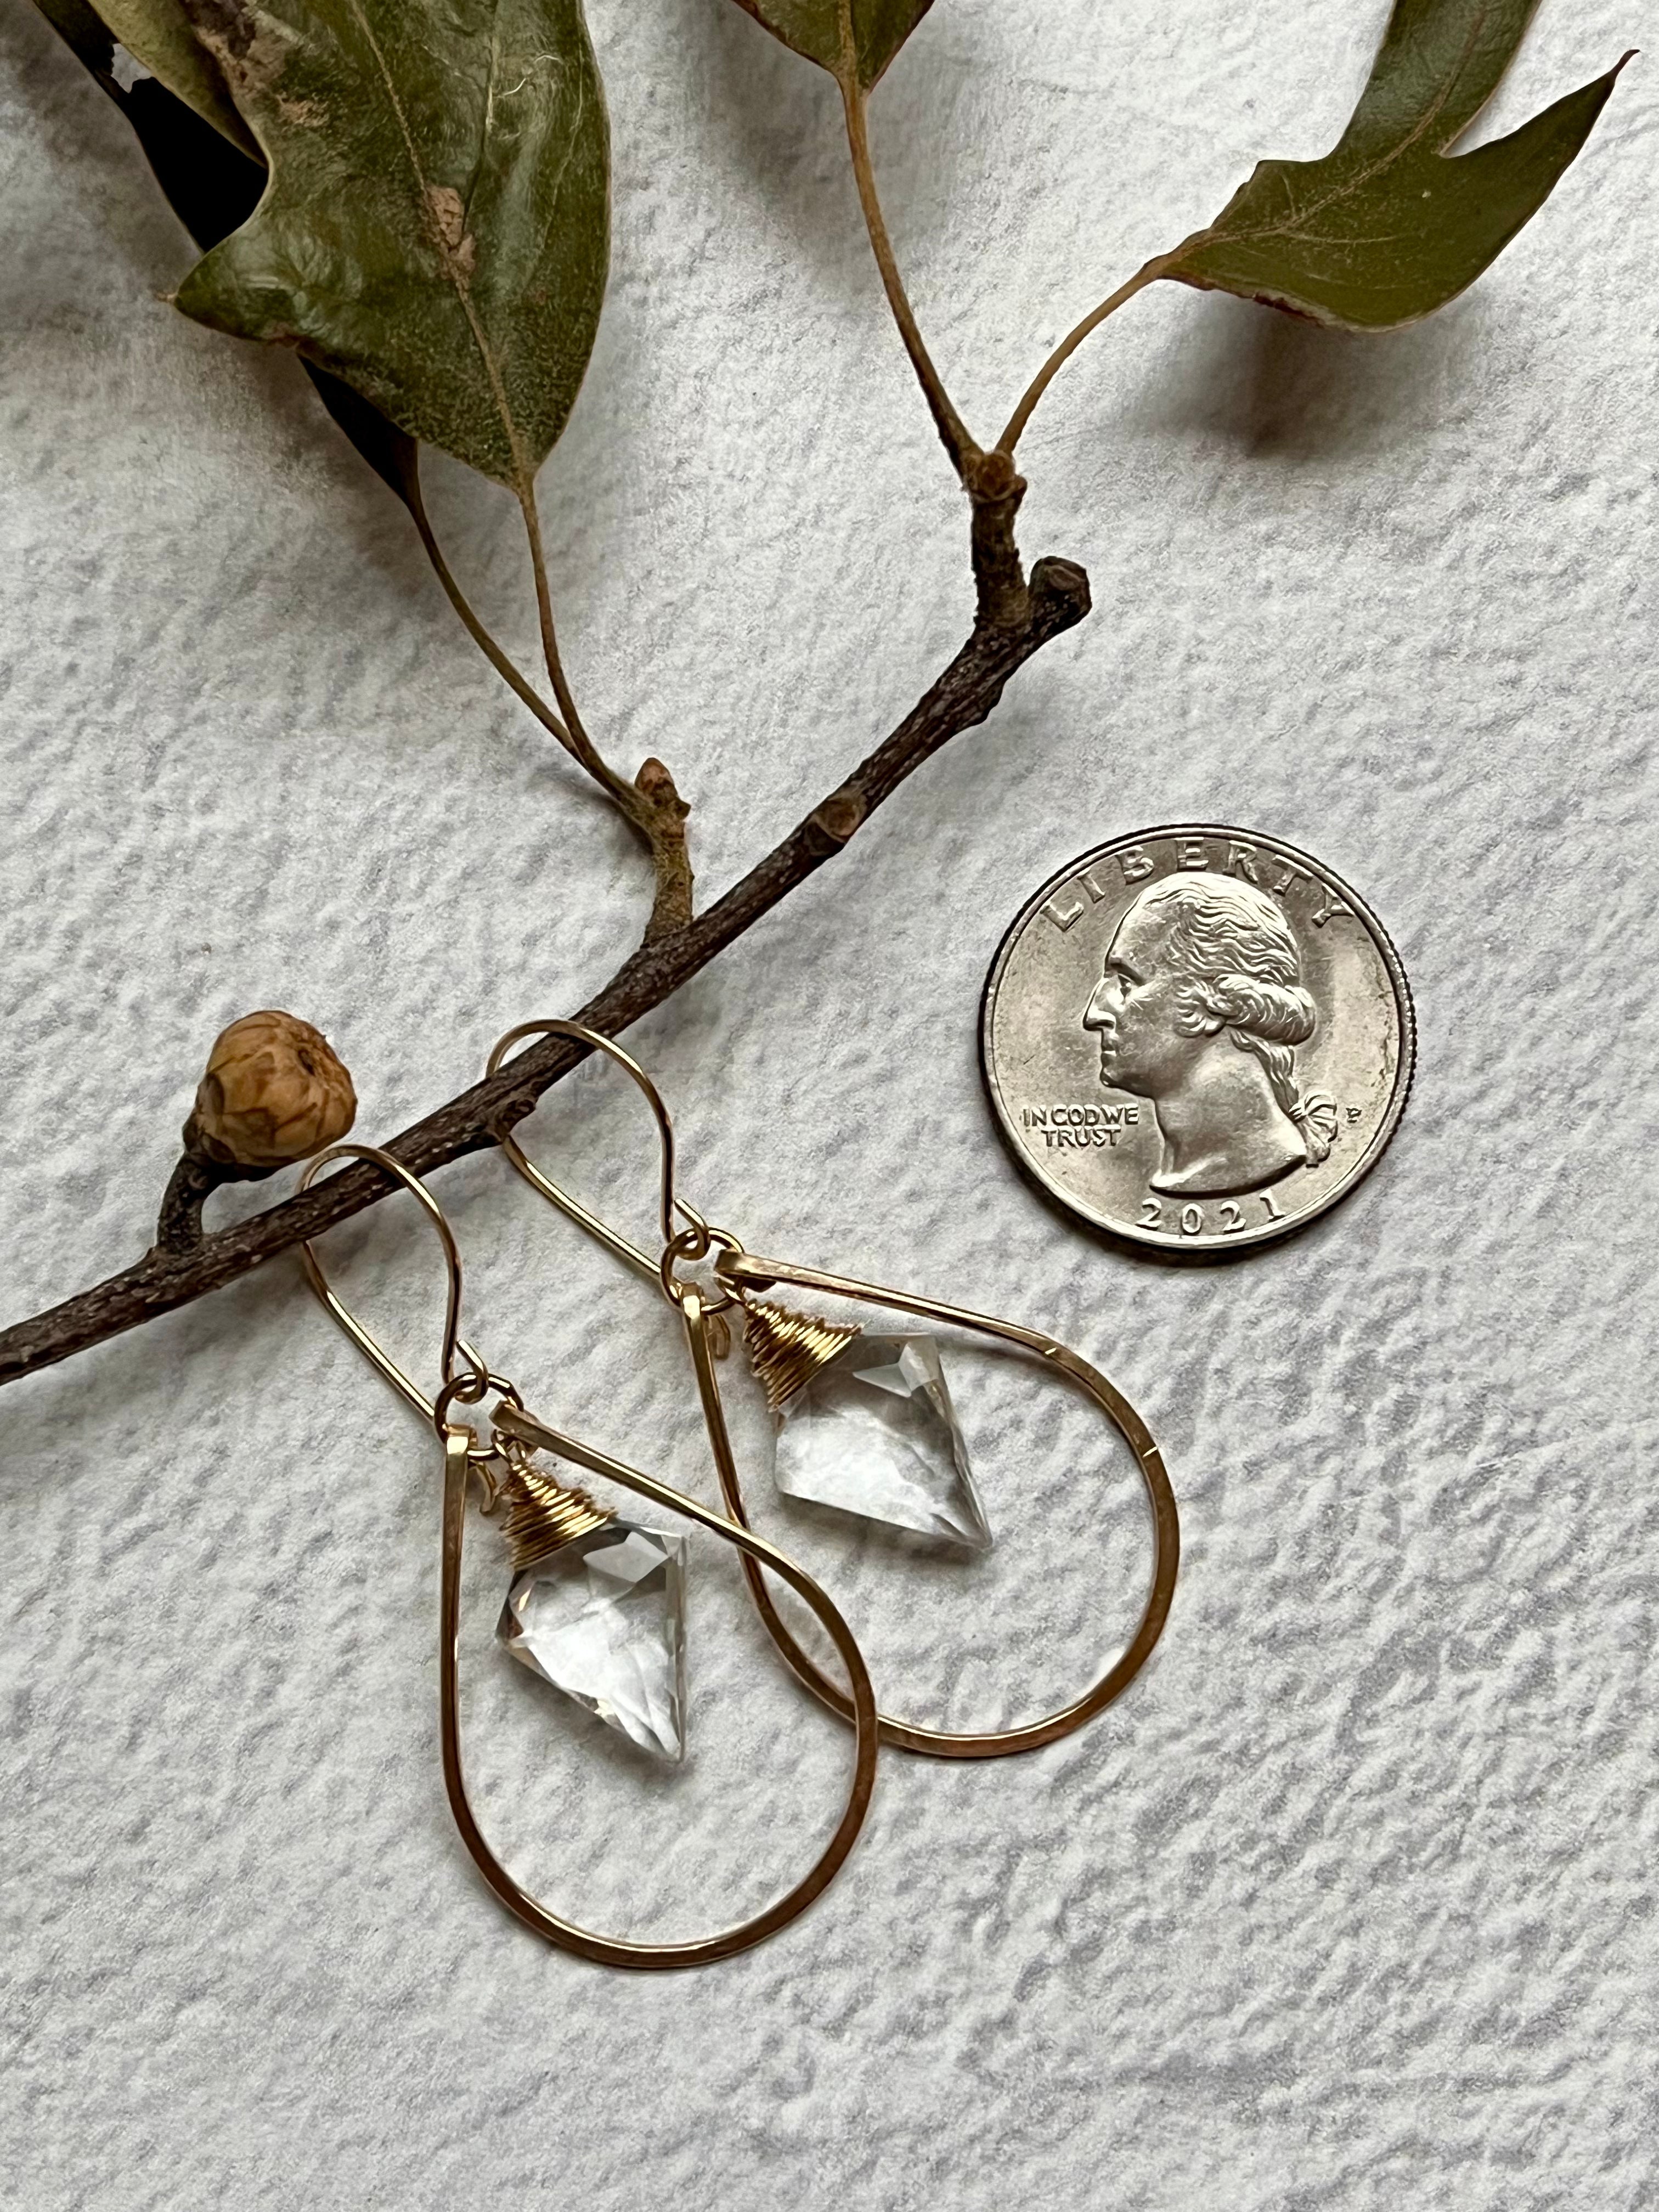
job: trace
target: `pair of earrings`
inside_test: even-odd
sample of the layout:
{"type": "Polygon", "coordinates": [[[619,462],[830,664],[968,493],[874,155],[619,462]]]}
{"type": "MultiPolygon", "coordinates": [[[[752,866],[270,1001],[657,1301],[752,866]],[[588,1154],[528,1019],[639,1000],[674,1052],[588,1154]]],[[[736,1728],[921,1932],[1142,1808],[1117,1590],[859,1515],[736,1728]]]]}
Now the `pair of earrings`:
{"type": "Polygon", "coordinates": [[[916,1295],[751,1254],[678,1194],[672,1120],[648,1074],[615,1042],[576,1023],[550,1019],[520,1024],[496,1043],[485,1072],[493,1078],[514,1047],[534,1036],[569,1036],[606,1055],[632,1079],[653,1110],[660,1144],[659,1255],[654,1260],[558,1186],[529,1158],[509,1128],[495,1133],[507,1160],[546,1199],[627,1263],[654,1279],[681,1318],[725,1510],[721,1514],[532,1414],[513,1382],[492,1370],[460,1332],[463,1273],[453,1231],[422,1182],[377,1147],[342,1144],[309,1164],[301,1188],[331,1159],[368,1158],[404,1183],[422,1206],[442,1243],[448,1283],[439,1391],[430,1401],[332,1291],[309,1244],[301,1252],[313,1289],[361,1351],[434,1427],[445,1453],[441,1624],[441,1733],[447,1794],[464,1842],[492,1890],[515,1916],[554,1944],[604,1963],[641,1968],[702,1964],[749,1948],[793,1919],[829,1885],[853,1846],[871,1800],[878,1745],[935,1756],[978,1759],[1030,1750],[1071,1733],[1121,1695],[1157,1645],[1172,1597],[1180,1546],[1176,1504],[1157,1446],[1134,1409],[1094,1367],[1043,1333],[916,1295]],[[623,1516],[535,1462],[536,1453],[617,1485],[708,1531],[736,1548],[760,1620],[796,1676],[854,1729],[853,1775],[836,1832],[807,1873],[762,1914],[700,1941],[649,1945],[592,1933],[559,1917],[524,1890],[498,1862],[480,1830],[465,1788],[459,1717],[458,1649],[462,1547],[468,1502],[499,1520],[513,1573],[497,1635],[514,1656],[644,1747],[678,1759],[684,1742],[683,1595],[686,1541],[623,1516]],[[750,1526],[717,1372],[740,1316],[750,1363],[775,1419],[777,1486],[785,1492],[975,1550],[991,1542],[933,1335],[914,1330],[875,1333],[796,1310],[773,1296],[780,1286],[903,1313],[1024,1350],[1091,1401],[1134,1452],[1152,1510],[1154,1571],[1137,1631],[1115,1663],[1070,1705],[1017,1728],[977,1734],[946,1731],[880,1712],[854,1632],[817,1580],[750,1526]],[[772,1600],[769,1573],[795,1590],[827,1633],[846,1674],[838,1684],[803,1649],[772,1600]],[[485,1442],[461,1413],[494,1397],[485,1442]]]}

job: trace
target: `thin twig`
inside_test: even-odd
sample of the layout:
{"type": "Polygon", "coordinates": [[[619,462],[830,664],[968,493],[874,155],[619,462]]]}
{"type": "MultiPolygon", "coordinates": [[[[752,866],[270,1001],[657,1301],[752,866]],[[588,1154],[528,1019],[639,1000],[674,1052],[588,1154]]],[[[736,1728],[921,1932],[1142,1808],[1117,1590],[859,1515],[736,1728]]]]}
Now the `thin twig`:
{"type": "Polygon", "coordinates": [[[157,1216],[156,1249],[171,1253],[188,1252],[200,1244],[203,1237],[202,1216],[204,1202],[225,1182],[231,1179],[200,1154],[186,1152],[181,1156],[165,1189],[157,1216]]]}
{"type": "Polygon", "coordinates": [[[653,757],[641,763],[634,786],[647,810],[646,821],[655,878],[653,905],[644,938],[647,944],[689,923],[694,914],[694,878],[684,824],[690,808],[678,793],[671,772],[661,761],[653,757]]]}
{"type": "MultiPolygon", "coordinates": [[[[975,539],[975,568],[981,570],[980,610],[969,638],[934,684],[887,739],[744,878],[703,914],[641,946],[577,1017],[587,1025],[614,1036],[662,1002],[848,843],[870,814],[936,750],[991,713],[1011,676],[1049,640],[1079,623],[1089,610],[1087,577],[1067,561],[1043,560],[1016,587],[1012,522],[1019,495],[1012,488],[992,505],[975,539]],[[988,589],[982,570],[990,537],[1000,531],[1006,540],[995,558],[998,582],[988,589]]],[[[53,1364],[238,1279],[264,1261],[374,1205],[398,1187],[379,1170],[360,1164],[246,1221],[207,1237],[188,1254],[151,1253],[112,1279],[0,1334],[0,1384],[53,1364]]],[[[421,1175],[492,1145],[583,1056],[580,1048],[556,1037],[535,1044],[492,1080],[477,1085],[393,1139],[389,1148],[408,1169],[421,1175]]]]}
{"type": "Polygon", "coordinates": [[[1012,457],[1034,410],[1056,374],[1092,331],[1121,307],[1163,275],[1172,256],[1163,256],[1151,260],[1087,316],[1052,351],[1023,396],[998,441],[996,450],[1012,457]]]}

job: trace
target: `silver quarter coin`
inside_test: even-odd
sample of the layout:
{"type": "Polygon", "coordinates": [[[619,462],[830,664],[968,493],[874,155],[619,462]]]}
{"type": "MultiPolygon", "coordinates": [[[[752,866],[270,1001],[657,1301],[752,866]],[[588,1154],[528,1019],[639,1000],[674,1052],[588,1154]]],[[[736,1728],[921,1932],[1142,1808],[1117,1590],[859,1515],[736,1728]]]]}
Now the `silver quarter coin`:
{"type": "Polygon", "coordinates": [[[1259,1245],[1301,1227],[1351,1191],[1386,1149],[1404,1108],[1414,1065],[1414,1019],[1405,971],[1385,932],[1362,899],[1323,864],[1279,840],[1224,825],[1177,825],[1140,831],[1084,854],[1037,891],[1009,929],[988,975],[980,1026],[982,1070],[997,1125],[1021,1168],[1074,1214],[1111,1234],[1161,1251],[1217,1254],[1259,1245]]]}

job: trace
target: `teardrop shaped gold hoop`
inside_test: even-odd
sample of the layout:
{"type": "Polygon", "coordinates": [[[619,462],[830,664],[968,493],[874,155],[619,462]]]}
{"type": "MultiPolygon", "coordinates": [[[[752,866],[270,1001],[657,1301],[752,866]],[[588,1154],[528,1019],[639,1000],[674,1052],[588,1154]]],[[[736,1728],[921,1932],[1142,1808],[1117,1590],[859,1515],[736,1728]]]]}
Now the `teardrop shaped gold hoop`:
{"type": "MultiPolygon", "coordinates": [[[[495,1075],[513,1044],[532,1034],[560,1034],[588,1042],[624,1067],[650,1101],[663,1144],[662,1219],[666,1240],[659,1264],[609,1226],[530,1161],[511,1133],[497,1134],[511,1164],[542,1195],[627,1263],[659,1281],[681,1310],[723,1500],[733,1525],[750,1528],[714,1362],[720,1349],[708,1325],[729,1304],[748,1305],[757,1294],[781,1282],[859,1303],[904,1310],[1030,1352],[1091,1401],[1127,1442],[1134,1455],[1151,1512],[1153,1548],[1150,1587],[1135,1632],[1120,1657],[1079,1698],[1041,1719],[1009,1729],[959,1732],[932,1729],[884,1713],[878,1717],[881,1741],[895,1748],[942,1759],[977,1759],[1018,1754],[1068,1735],[1121,1697],[1147,1662],[1160,1638],[1173,1600],[1180,1556],[1179,1514],[1161,1454],[1139,1413],[1104,1376],[1055,1339],[1015,1323],[887,1287],[747,1254],[738,1240],[710,1224],[675,1193],[672,1122],[657,1087],[639,1064],[611,1040],[574,1022],[551,1020],[526,1023],[503,1036],[490,1054],[487,1073],[495,1075]],[[716,1300],[687,1304],[687,1285],[673,1273],[677,1257],[699,1261],[713,1253],[716,1300]],[[676,1212],[693,1226],[675,1232],[676,1212]]],[[[779,1613],[754,1556],[744,1554],[744,1571],[758,1615],[785,1660],[807,1689],[844,1719],[854,1717],[848,1698],[800,1646],[779,1613]]]]}
{"type": "MultiPolygon", "coordinates": [[[[526,1411],[514,1384],[489,1370],[459,1331],[463,1285],[459,1251],[444,1212],[420,1178],[379,1147],[345,1144],[320,1155],[307,1169],[301,1188],[331,1158],[368,1159],[398,1179],[419,1200],[441,1237],[447,1273],[442,1385],[430,1401],[332,1290],[310,1243],[301,1253],[310,1285],[333,1319],[388,1382],[434,1426],[445,1452],[445,1476],[441,1559],[440,1710],[441,1757],[447,1801],[461,1838],[489,1888],[515,1917],[552,1945],[598,1963],[644,1971],[672,1970],[715,1962],[750,1948],[796,1919],[828,1887],[851,1851],[863,1825],[873,1790],[879,1743],[878,1718],[867,1668],[848,1623],[815,1578],[777,1547],[696,1499],[541,1421],[526,1411]],[[712,1936],[672,1942],[637,1942],[592,1931],[551,1911],[508,1873],[483,1836],[465,1785],[459,1712],[459,1648],[465,1510],[475,1472],[499,1455],[497,1437],[544,1451],[619,1485],[707,1529],[737,1550],[747,1573],[773,1572],[797,1593],[823,1626],[847,1671],[849,1691],[842,1698],[854,1729],[853,1769],[845,1806],[835,1832],[806,1874],[763,1911],[712,1936]],[[477,1404],[494,1391],[490,1442],[481,1444],[474,1430],[449,1418],[454,1403],[477,1404]]],[[[704,1327],[700,1293],[687,1285],[682,1300],[691,1326],[704,1327]]]]}
{"type": "MultiPolygon", "coordinates": [[[[1040,1747],[1076,1730],[1121,1696],[1150,1658],[1168,1618],[1178,1572],[1180,1546],[1178,1511],[1160,1452],[1139,1414],[1106,1377],[1068,1348],[1040,1331],[920,1296],[781,1261],[721,1252],[714,1268],[738,1297],[785,1283],[826,1295],[902,1310],[1030,1352],[1085,1395],[1105,1415],[1133,1451],[1150,1507],[1154,1554],[1150,1587],[1135,1632],[1120,1657],[1085,1693],[1071,1704],[1036,1721],[1007,1729],[963,1732],[937,1729],[882,1715],[882,1741],[896,1748],[944,1759],[976,1759],[1013,1755],[1040,1747]]],[[[745,1559],[744,1571],[759,1616],[787,1662],[812,1694],[846,1719],[851,1716],[845,1696],[802,1648],[776,1610],[762,1574],[745,1559]]],[[[734,1522],[750,1525],[714,1366],[691,1328],[694,1363],[725,1503],[734,1522]]]]}

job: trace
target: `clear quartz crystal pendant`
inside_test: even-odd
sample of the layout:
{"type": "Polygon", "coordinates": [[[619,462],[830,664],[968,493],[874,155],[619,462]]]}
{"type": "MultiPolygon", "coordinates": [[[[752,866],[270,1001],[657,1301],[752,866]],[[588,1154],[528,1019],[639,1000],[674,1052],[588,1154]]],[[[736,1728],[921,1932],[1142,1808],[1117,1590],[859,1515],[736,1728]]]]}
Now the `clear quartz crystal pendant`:
{"type": "Polygon", "coordinates": [[[974,1486],[964,1440],[955,1417],[934,1338],[921,1332],[869,1334],[752,1299],[744,1340],[777,1422],[775,1476],[779,1490],[790,1495],[977,1550],[989,1549],[993,1539],[974,1486]]]}
{"type": "Polygon", "coordinates": [[[514,1657],[640,1747],[669,1760],[680,1760],[684,1748],[685,1671],[684,1624],[684,1538],[640,1527],[597,1506],[583,1492],[567,1488],[518,1460],[502,1488],[509,1509],[503,1529],[515,1571],[496,1633],[514,1657]]]}

